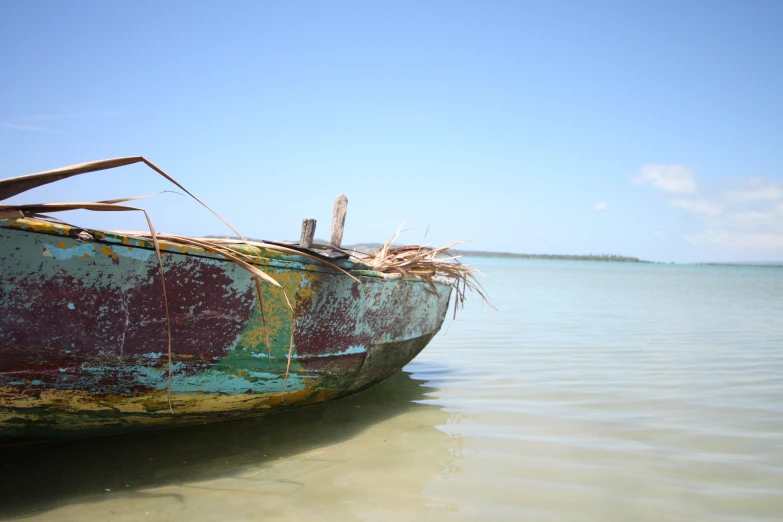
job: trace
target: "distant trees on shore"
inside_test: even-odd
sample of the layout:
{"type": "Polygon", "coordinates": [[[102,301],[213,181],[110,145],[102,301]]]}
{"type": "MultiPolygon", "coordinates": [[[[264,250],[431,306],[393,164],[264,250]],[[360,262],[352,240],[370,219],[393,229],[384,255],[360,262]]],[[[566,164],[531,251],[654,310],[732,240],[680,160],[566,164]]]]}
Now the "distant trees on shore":
{"type": "Polygon", "coordinates": [[[458,254],[473,256],[484,257],[518,258],[529,259],[566,260],[595,261],[628,262],[640,263],[649,263],[636,257],[607,254],[564,255],[550,254],[532,254],[516,253],[473,251],[459,250],[454,252],[458,254]]]}
{"type": "MultiPolygon", "coordinates": [[[[508,258],[562,260],[597,261],[642,263],[650,263],[650,261],[646,261],[635,257],[610,254],[594,254],[572,255],[546,254],[534,254],[462,250],[455,249],[450,251],[457,255],[462,255],[478,257],[508,258]]],[[[375,252],[384,245],[378,243],[365,243],[361,244],[347,245],[342,248],[349,251],[354,250],[361,253],[366,253],[375,252]]],[[[313,243],[326,245],[329,242],[319,239],[315,239],[313,243]]],[[[247,238],[253,241],[263,241],[258,239],[247,238]]],[[[228,236],[205,236],[209,238],[228,236]]],[[[293,240],[291,243],[296,244],[293,240]]]]}

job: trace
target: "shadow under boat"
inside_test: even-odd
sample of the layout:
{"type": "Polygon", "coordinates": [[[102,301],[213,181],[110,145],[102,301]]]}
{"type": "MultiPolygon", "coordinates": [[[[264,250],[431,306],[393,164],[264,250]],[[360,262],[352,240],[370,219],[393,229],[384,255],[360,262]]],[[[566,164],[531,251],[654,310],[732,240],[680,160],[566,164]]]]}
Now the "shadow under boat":
{"type": "Polygon", "coordinates": [[[211,479],[232,474],[249,467],[346,440],[372,425],[415,408],[435,408],[417,402],[435,389],[401,371],[381,384],[362,393],[334,402],[279,414],[234,421],[107,437],[4,447],[0,449],[0,518],[11,518],[39,513],[72,503],[104,500],[107,491],[130,494],[142,489],[176,483],[211,479]]]}

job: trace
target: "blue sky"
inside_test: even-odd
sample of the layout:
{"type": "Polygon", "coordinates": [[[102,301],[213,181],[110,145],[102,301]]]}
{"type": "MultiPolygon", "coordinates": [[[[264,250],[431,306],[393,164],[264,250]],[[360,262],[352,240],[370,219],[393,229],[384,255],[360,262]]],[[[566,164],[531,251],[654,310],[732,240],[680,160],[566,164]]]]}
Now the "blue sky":
{"type": "MultiPolygon", "coordinates": [[[[783,2],[284,2],[6,2],[0,20],[0,176],[9,177],[106,157],[144,155],[209,203],[246,236],[269,239],[297,239],[302,217],[318,219],[317,236],[327,238],[333,198],[342,191],[350,198],[344,243],[386,240],[405,221],[404,243],[470,241],[467,248],[533,253],[630,255],[661,262],[783,260],[783,2]]],[[[151,172],[136,166],[82,176],[14,198],[18,202],[93,200],[150,193],[170,187],[151,172]]],[[[168,193],[144,202],[159,230],[195,235],[228,233],[220,222],[184,197],[168,193]]],[[[141,229],[145,224],[139,216],[78,213],[66,219],[97,228],[141,229]]]]}

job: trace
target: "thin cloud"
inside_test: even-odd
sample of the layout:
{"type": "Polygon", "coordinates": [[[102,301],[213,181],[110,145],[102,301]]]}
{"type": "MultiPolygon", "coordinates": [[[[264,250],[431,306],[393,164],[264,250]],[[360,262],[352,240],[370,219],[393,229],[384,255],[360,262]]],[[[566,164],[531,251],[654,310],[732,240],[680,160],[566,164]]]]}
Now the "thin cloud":
{"type": "Polygon", "coordinates": [[[758,226],[776,218],[776,213],[774,210],[766,212],[764,211],[752,210],[750,211],[735,212],[727,215],[726,219],[739,226],[758,226]]]}
{"type": "Polygon", "coordinates": [[[608,203],[601,201],[602,202],[598,202],[594,205],[593,210],[598,211],[606,211],[609,207],[608,203]]]}
{"type": "Polygon", "coordinates": [[[682,209],[690,213],[712,216],[721,214],[723,210],[721,207],[703,199],[690,199],[681,198],[677,199],[672,199],[668,200],[669,205],[682,209]]]}
{"type": "Polygon", "coordinates": [[[732,201],[741,202],[774,201],[778,201],[783,200],[783,187],[777,184],[771,182],[762,177],[751,177],[744,186],[726,191],[725,194],[726,198],[732,201]]]}
{"type": "Polygon", "coordinates": [[[718,231],[711,229],[707,229],[697,234],[682,236],[687,241],[697,246],[708,245],[714,245],[742,250],[770,250],[783,249],[783,233],[763,232],[748,232],[744,233],[725,231],[718,231]]]}
{"type": "Polygon", "coordinates": [[[46,126],[28,123],[28,122],[71,120],[90,118],[99,118],[119,116],[119,112],[95,111],[87,111],[89,112],[77,113],[47,114],[32,115],[16,118],[12,121],[0,122],[0,127],[20,131],[35,132],[60,133],[61,131],[46,126]]]}
{"type": "Polygon", "coordinates": [[[672,194],[690,194],[697,191],[696,173],[694,169],[681,165],[674,164],[674,165],[644,165],[637,174],[631,178],[632,182],[638,184],[648,184],[661,191],[672,194]]]}
{"type": "Polygon", "coordinates": [[[31,132],[36,132],[57,133],[58,131],[50,128],[36,125],[20,124],[11,123],[7,122],[0,122],[0,127],[16,130],[31,132]]]}
{"type": "Polygon", "coordinates": [[[40,114],[23,117],[19,120],[28,121],[34,120],[38,121],[61,120],[91,118],[114,117],[122,115],[118,112],[104,111],[86,111],[88,112],[76,113],[48,114],[40,114]]]}

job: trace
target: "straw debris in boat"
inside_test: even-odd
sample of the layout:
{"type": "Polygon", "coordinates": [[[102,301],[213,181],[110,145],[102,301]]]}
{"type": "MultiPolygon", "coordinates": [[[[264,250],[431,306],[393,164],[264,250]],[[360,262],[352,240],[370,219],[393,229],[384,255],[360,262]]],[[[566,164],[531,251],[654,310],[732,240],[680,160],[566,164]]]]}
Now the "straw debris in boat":
{"type": "Polygon", "coordinates": [[[437,289],[434,283],[435,279],[450,281],[456,292],[454,311],[455,317],[458,305],[464,306],[467,292],[471,291],[475,292],[492,308],[497,309],[477,279],[476,275],[484,275],[477,269],[469,266],[460,261],[461,256],[453,254],[450,249],[463,242],[459,241],[440,247],[433,247],[426,245],[394,246],[396,240],[401,232],[400,228],[392,238],[374,253],[358,254],[357,258],[371,266],[374,270],[386,274],[416,278],[422,280],[428,284],[431,291],[437,294],[437,289]]]}

